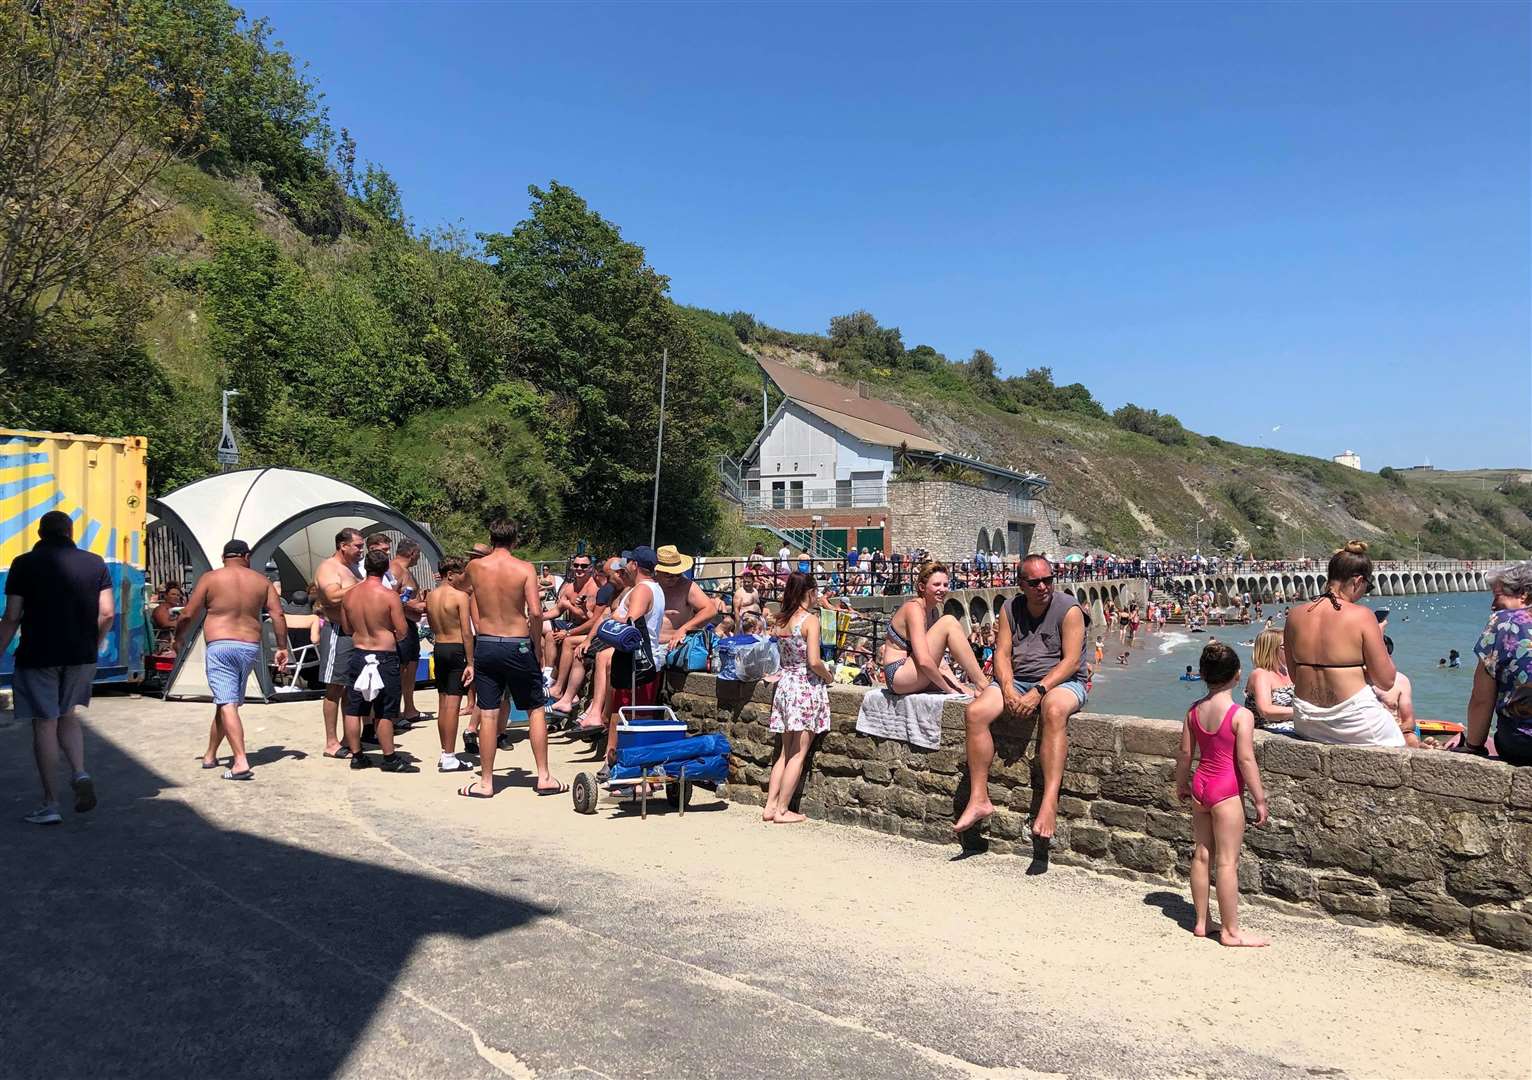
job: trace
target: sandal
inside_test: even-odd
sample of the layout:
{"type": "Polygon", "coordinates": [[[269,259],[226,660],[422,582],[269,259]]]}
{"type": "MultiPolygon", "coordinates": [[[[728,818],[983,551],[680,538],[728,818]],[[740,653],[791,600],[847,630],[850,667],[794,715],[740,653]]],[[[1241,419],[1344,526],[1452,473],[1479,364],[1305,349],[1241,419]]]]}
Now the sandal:
{"type": "Polygon", "coordinates": [[[538,796],[554,796],[568,793],[570,789],[568,785],[556,782],[554,787],[546,788],[538,786],[534,786],[534,793],[538,796]]]}
{"type": "Polygon", "coordinates": [[[477,790],[477,784],[469,784],[457,790],[457,794],[462,797],[480,799],[488,799],[494,797],[491,795],[487,795],[477,790]]]}
{"type": "MultiPolygon", "coordinates": [[[[338,760],[343,760],[351,757],[351,752],[348,747],[342,745],[333,753],[326,751],[322,753],[322,757],[338,760]]],[[[203,767],[208,768],[205,764],[203,767]]]]}

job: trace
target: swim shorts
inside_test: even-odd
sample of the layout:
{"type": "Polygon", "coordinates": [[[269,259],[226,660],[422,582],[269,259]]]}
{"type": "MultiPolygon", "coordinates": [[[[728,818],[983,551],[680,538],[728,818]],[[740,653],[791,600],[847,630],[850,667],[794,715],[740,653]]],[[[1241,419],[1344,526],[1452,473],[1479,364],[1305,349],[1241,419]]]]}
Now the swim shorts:
{"type": "Polygon", "coordinates": [[[433,656],[433,669],[434,679],[439,694],[462,696],[464,692],[463,676],[466,668],[466,647],[460,643],[436,643],[433,656]]]}
{"type": "Polygon", "coordinates": [[[260,644],[233,639],[220,639],[206,643],[205,666],[207,682],[215,705],[243,705],[248,678],[263,655],[260,644]]]}
{"type": "MultiPolygon", "coordinates": [[[[1088,689],[1085,683],[1079,680],[1071,680],[1060,684],[1054,689],[1066,689],[1077,697],[1080,708],[1085,705],[1088,695],[1088,689]]],[[[1018,693],[1024,694],[1039,686],[1038,681],[1013,680],[1013,685],[1018,693]]]]}
{"type": "Polygon", "coordinates": [[[478,635],[475,639],[474,688],[478,707],[482,710],[498,710],[504,695],[508,692],[515,707],[527,712],[545,705],[543,676],[533,652],[529,638],[486,635],[478,635]]]}
{"type": "Polygon", "coordinates": [[[419,628],[416,624],[406,620],[406,634],[398,641],[397,652],[402,664],[418,663],[421,655],[419,628]]]}
{"type": "Polygon", "coordinates": [[[342,633],[338,623],[326,621],[321,638],[320,647],[320,681],[327,685],[346,684],[346,674],[349,669],[353,650],[352,638],[342,633]]]}
{"type": "Polygon", "coordinates": [[[400,665],[397,651],[390,652],[353,649],[345,678],[346,691],[345,715],[365,718],[384,719],[397,719],[400,713],[401,692],[400,665]],[[369,657],[375,657],[383,685],[379,693],[370,701],[356,688],[355,683],[365,668],[369,657]]]}
{"type": "Polygon", "coordinates": [[[37,667],[16,667],[13,676],[14,707],[16,721],[54,720],[69,714],[74,708],[88,706],[97,664],[84,664],[37,667]]]}

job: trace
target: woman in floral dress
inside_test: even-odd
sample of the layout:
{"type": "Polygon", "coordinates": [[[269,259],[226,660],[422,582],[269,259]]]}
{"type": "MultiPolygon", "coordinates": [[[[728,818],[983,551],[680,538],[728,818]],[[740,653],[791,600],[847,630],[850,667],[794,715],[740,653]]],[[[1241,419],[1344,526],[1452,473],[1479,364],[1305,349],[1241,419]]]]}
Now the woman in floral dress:
{"type": "Polygon", "coordinates": [[[820,655],[820,630],[815,579],[810,574],[798,572],[788,576],[781,607],[772,631],[780,652],[780,666],[770,718],[770,730],[781,734],[780,747],[771,771],[763,821],[778,823],[798,823],[807,819],[790,808],[813,737],[830,729],[828,688],[833,676],[820,655]]]}

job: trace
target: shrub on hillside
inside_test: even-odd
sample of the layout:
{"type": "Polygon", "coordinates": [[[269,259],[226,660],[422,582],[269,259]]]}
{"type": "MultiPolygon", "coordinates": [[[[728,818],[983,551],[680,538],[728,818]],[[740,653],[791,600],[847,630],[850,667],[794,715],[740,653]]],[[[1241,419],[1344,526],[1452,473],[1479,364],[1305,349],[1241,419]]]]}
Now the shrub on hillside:
{"type": "Polygon", "coordinates": [[[1113,412],[1110,419],[1120,428],[1150,437],[1166,445],[1184,445],[1189,441],[1187,432],[1179,420],[1171,414],[1152,409],[1144,409],[1132,403],[1128,403],[1113,412]]]}

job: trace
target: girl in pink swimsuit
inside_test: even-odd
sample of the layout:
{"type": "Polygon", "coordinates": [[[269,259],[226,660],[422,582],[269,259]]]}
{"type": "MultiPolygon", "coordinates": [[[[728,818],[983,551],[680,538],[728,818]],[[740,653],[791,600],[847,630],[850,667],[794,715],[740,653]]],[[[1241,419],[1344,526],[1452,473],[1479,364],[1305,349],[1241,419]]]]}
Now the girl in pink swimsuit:
{"type": "Polygon", "coordinates": [[[1219,642],[1209,642],[1200,656],[1200,674],[1210,693],[1188,709],[1175,775],[1178,798],[1192,803],[1195,846],[1190,869],[1191,888],[1196,915],[1195,935],[1207,936],[1209,909],[1210,864],[1214,867],[1221,921],[1220,940],[1226,946],[1267,946],[1268,941],[1239,932],[1237,867],[1246,823],[1242,795],[1248,788],[1257,814],[1257,827],[1267,821],[1267,805],[1253,749],[1254,718],[1251,712],[1233,701],[1231,693],[1240,680],[1240,660],[1232,648],[1219,642]],[[1190,774],[1194,743],[1199,757],[1194,775],[1190,774]]]}

